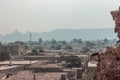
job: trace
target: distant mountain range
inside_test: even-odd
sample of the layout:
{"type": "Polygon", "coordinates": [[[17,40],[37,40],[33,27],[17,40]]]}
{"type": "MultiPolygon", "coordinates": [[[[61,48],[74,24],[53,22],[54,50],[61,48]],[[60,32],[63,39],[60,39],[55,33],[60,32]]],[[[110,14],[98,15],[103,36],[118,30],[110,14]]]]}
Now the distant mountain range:
{"type": "MultiPolygon", "coordinates": [[[[107,38],[108,39],[116,39],[116,34],[114,33],[114,29],[110,28],[107,28],[103,29],[58,29],[48,32],[31,32],[32,36],[33,37],[31,37],[33,41],[35,41],[39,39],[40,38],[42,38],[44,40],[49,40],[53,39],[60,40],[65,40],[69,41],[73,39],[74,38],[85,40],[92,40],[103,39],[107,38]]],[[[30,32],[25,33],[21,33],[21,32],[16,31],[10,34],[5,35],[5,36],[0,35],[0,42],[11,42],[18,41],[16,40],[27,42],[25,41],[30,41],[30,32]]]]}

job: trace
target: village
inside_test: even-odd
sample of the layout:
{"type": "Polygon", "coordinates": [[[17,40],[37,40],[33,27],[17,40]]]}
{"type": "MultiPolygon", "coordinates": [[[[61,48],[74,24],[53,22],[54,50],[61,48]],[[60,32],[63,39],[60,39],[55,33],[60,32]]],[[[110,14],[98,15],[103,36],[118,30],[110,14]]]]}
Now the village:
{"type": "MultiPolygon", "coordinates": [[[[49,41],[46,42],[41,39],[40,38],[38,42],[32,41],[32,34],[30,34],[30,41],[29,41],[25,43],[21,41],[17,41],[10,43],[4,44],[6,43],[0,43],[0,80],[120,80],[120,53],[120,49],[119,45],[115,44],[117,45],[113,47],[110,47],[114,45],[113,41],[106,40],[108,39],[101,40],[101,43],[96,41],[83,41],[80,39],[74,39],[70,42],[62,41],[51,40],[51,42],[49,41]]],[[[120,38],[120,20],[119,16],[120,12],[120,8],[119,10],[111,12],[113,19],[116,23],[115,31],[118,35],[118,38],[120,38]]],[[[120,41],[119,39],[118,44],[120,41]]]]}
{"type": "Polygon", "coordinates": [[[93,63],[89,62],[90,57],[89,54],[81,54],[85,52],[74,51],[70,48],[57,50],[50,49],[42,50],[41,49],[40,45],[34,45],[26,46],[26,44],[22,42],[18,41],[17,42],[11,43],[4,45],[6,44],[1,44],[0,48],[0,52],[5,54],[0,58],[4,60],[0,62],[0,76],[1,80],[15,80],[16,76],[17,78],[17,80],[22,80],[20,79],[27,80],[76,80],[84,78],[86,78],[85,76],[85,72],[89,67],[89,70],[93,70],[94,72],[94,67],[95,69],[96,65],[93,61],[91,62],[93,63]],[[10,55],[6,54],[8,53],[12,53],[10,55]]]}

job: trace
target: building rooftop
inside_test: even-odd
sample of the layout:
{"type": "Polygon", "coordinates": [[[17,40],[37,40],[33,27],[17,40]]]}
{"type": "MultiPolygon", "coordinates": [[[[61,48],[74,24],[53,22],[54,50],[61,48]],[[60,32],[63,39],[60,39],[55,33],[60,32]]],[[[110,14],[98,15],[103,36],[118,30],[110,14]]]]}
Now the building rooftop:
{"type": "MultiPolygon", "coordinates": [[[[26,65],[31,63],[32,64],[37,62],[39,61],[30,61],[32,62],[28,61],[12,61],[12,64],[15,65],[26,65]]],[[[4,62],[0,62],[0,65],[9,65],[9,61],[2,61],[4,62]]]]}
{"type": "Polygon", "coordinates": [[[3,78],[5,78],[3,77],[7,74],[3,73],[0,73],[0,80],[3,78]]]}
{"type": "Polygon", "coordinates": [[[53,67],[57,68],[61,68],[63,66],[60,64],[41,64],[37,63],[32,65],[29,67],[34,67],[47,68],[53,68],[53,67]]]}
{"type": "Polygon", "coordinates": [[[4,65],[6,66],[0,66],[0,71],[3,70],[14,68],[18,67],[20,67],[16,65],[12,66],[4,65]]]}
{"type": "Polygon", "coordinates": [[[4,80],[34,80],[35,77],[35,80],[61,80],[61,76],[62,74],[65,75],[67,74],[62,72],[62,73],[55,72],[49,73],[33,73],[30,71],[22,71],[12,76],[7,79],[4,80]]]}
{"type": "Polygon", "coordinates": [[[14,75],[9,77],[10,78],[4,79],[7,80],[33,80],[33,73],[29,71],[22,71],[14,75]]]}
{"type": "Polygon", "coordinates": [[[41,73],[35,74],[36,76],[36,80],[61,80],[61,76],[62,74],[65,75],[67,74],[62,72],[63,73],[53,72],[51,73],[41,73]]]}

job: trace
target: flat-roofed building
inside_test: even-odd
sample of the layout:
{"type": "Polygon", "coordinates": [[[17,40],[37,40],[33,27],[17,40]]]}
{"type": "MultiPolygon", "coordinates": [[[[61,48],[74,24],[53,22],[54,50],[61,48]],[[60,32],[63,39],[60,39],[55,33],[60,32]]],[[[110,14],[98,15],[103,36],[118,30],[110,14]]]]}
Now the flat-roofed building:
{"type": "Polygon", "coordinates": [[[35,72],[62,72],[63,68],[64,67],[60,64],[54,64],[46,63],[48,64],[44,63],[42,63],[38,62],[28,67],[28,70],[33,70],[35,72]]]}
{"type": "MultiPolygon", "coordinates": [[[[23,61],[12,61],[12,65],[26,65],[33,64],[39,61],[31,61],[25,60],[23,61]]],[[[0,61],[0,65],[9,65],[10,61],[2,61],[1,63],[0,61]]]]}
{"type": "Polygon", "coordinates": [[[12,61],[12,65],[10,65],[9,61],[2,61],[4,62],[0,62],[0,72],[15,72],[23,70],[25,70],[27,66],[30,66],[28,65],[33,64],[37,62],[38,61],[30,61],[32,62],[28,61],[12,61]]]}
{"type": "Polygon", "coordinates": [[[4,80],[67,80],[67,75],[66,77],[67,74],[62,72],[58,72],[46,73],[34,73],[30,71],[22,71],[18,73],[14,75],[13,75],[6,79],[4,80]],[[63,79],[62,75],[65,75],[63,79]]]}
{"type": "Polygon", "coordinates": [[[1,44],[0,47],[0,53],[8,53],[14,55],[22,55],[26,53],[26,46],[23,42],[19,42],[18,40],[18,42],[6,44],[1,44]]]}

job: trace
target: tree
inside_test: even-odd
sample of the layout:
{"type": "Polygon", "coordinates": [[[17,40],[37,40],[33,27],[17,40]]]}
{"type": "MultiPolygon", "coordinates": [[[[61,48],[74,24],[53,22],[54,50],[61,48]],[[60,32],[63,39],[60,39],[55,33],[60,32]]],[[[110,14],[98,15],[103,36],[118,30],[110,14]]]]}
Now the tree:
{"type": "Polygon", "coordinates": [[[62,54],[60,52],[59,56],[60,54],[60,58],[59,61],[61,62],[62,61],[66,61],[66,57],[62,54]]]}
{"type": "Polygon", "coordinates": [[[61,45],[51,45],[50,48],[54,50],[60,50],[61,49],[61,45]]]}
{"type": "Polygon", "coordinates": [[[41,45],[43,41],[42,38],[40,38],[38,39],[39,45],[41,45]]]}
{"type": "Polygon", "coordinates": [[[66,66],[68,67],[72,67],[70,68],[75,67],[81,67],[81,59],[77,56],[71,55],[69,56],[68,56],[65,58],[67,63],[70,63],[66,66]]]}
{"type": "Polygon", "coordinates": [[[36,49],[33,49],[31,55],[39,55],[39,54],[36,49]]]}
{"type": "Polygon", "coordinates": [[[78,39],[76,39],[74,38],[72,42],[74,43],[78,43],[78,39]]]}
{"type": "Polygon", "coordinates": [[[56,46],[52,45],[51,44],[50,49],[55,50],[56,46]]]}
{"type": "Polygon", "coordinates": [[[80,45],[83,43],[82,39],[79,39],[78,42],[79,46],[80,45]]]}
{"type": "Polygon", "coordinates": [[[38,49],[36,49],[40,52],[38,53],[44,52],[44,49],[42,47],[38,47],[38,49]]]}
{"type": "Polygon", "coordinates": [[[5,52],[1,53],[0,54],[0,61],[3,61],[11,59],[10,58],[10,54],[5,52]]]}
{"type": "Polygon", "coordinates": [[[83,47],[81,53],[87,53],[91,50],[87,48],[88,47],[83,47]]]}
{"type": "Polygon", "coordinates": [[[67,43],[64,39],[64,41],[59,41],[59,45],[60,43],[63,47],[64,44],[64,46],[68,44],[67,43]]]}
{"type": "Polygon", "coordinates": [[[56,45],[56,48],[54,49],[59,50],[61,49],[61,45],[56,45]]]}
{"type": "Polygon", "coordinates": [[[54,39],[51,40],[51,45],[57,45],[57,41],[54,39]]]}
{"type": "Polygon", "coordinates": [[[86,41],[86,46],[89,48],[94,48],[95,44],[95,43],[88,41],[86,41]]]}
{"type": "Polygon", "coordinates": [[[67,46],[66,45],[65,50],[72,50],[73,49],[72,46],[67,46]]]}
{"type": "Polygon", "coordinates": [[[105,42],[103,42],[105,45],[109,43],[109,41],[106,37],[103,41],[105,42]]]}

